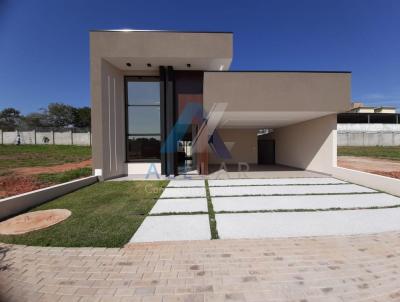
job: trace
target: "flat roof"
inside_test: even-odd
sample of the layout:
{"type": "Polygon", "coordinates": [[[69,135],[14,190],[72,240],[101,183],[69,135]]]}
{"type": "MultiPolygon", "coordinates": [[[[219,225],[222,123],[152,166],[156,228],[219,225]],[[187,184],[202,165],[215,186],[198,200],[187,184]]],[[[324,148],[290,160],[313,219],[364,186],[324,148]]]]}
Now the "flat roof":
{"type": "Polygon", "coordinates": [[[338,115],[361,116],[374,115],[378,116],[378,115],[382,116],[399,115],[400,117],[400,113],[395,112],[391,113],[382,113],[378,112],[364,113],[348,112],[350,111],[346,112],[342,112],[338,113],[338,115]]]}
{"type": "Polygon", "coordinates": [[[374,109],[378,107],[372,106],[359,106],[361,107],[356,107],[352,108],[352,110],[355,109],[374,109]]]}
{"type": "Polygon", "coordinates": [[[225,70],[221,71],[205,71],[208,72],[216,72],[235,73],[241,73],[239,72],[248,73],[352,73],[352,71],[332,71],[322,70],[324,71],[318,70],[225,70]]]}
{"type": "Polygon", "coordinates": [[[128,29],[106,29],[108,30],[100,29],[93,29],[88,31],[91,32],[157,32],[176,33],[202,33],[229,34],[233,34],[233,32],[229,31],[196,31],[168,30],[152,30],[134,29],[130,29],[126,28],[128,29]]]}

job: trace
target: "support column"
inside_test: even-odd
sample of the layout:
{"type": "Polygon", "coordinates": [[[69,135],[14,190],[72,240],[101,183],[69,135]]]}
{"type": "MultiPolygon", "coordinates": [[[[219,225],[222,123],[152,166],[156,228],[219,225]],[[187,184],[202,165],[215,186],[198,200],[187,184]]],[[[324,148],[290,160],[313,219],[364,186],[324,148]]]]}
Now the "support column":
{"type": "MultiPolygon", "coordinates": [[[[160,66],[159,68],[160,78],[160,118],[161,140],[161,146],[165,145],[166,135],[166,71],[164,66],[160,66]]],[[[167,175],[166,170],[167,172],[167,167],[166,154],[165,152],[161,152],[160,157],[161,155],[161,174],[163,175],[167,175]]]]}
{"type": "MultiPolygon", "coordinates": [[[[171,139],[172,144],[175,144],[175,133],[174,129],[175,117],[175,112],[174,89],[174,71],[172,66],[168,66],[166,72],[166,79],[165,84],[166,82],[165,97],[165,107],[166,116],[165,114],[166,132],[166,136],[172,136],[172,141],[171,139]]],[[[177,175],[177,170],[175,158],[175,153],[176,145],[169,145],[166,151],[166,176],[172,175],[177,175]]]]}

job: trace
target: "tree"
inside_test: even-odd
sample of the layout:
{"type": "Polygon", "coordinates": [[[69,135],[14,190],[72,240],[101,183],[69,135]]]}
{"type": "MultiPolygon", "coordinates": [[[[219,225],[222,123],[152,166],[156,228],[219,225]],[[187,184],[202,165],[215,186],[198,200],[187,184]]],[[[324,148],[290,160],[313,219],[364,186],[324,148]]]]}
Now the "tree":
{"type": "Polygon", "coordinates": [[[14,108],[4,108],[0,113],[0,128],[4,131],[11,131],[16,130],[21,121],[21,116],[19,111],[14,108]]]}
{"type": "Polygon", "coordinates": [[[53,127],[65,127],[73,125],[74,121],[74,109],[72,106],[63,104],[61,103],[50,103],[48,106],[47,113],[47,117],[49,125],[53,127]]]}
{"type": "Polygon", "coordinates": [[[88,128],[90,128],[91,124],[91,111],[90,107],[83,107],[79,108],[74,108],[74,119],[73,123],[75,127],[88,128]]]}
{"type": "Polygon", "coordinates": [[[46,112],[42,110],[42,112],[34,112],[27,115],[23,118],[24,123],[26,129],[31,129],[44,128],[49,126],[48,121],[47,113],[46,112]]]}

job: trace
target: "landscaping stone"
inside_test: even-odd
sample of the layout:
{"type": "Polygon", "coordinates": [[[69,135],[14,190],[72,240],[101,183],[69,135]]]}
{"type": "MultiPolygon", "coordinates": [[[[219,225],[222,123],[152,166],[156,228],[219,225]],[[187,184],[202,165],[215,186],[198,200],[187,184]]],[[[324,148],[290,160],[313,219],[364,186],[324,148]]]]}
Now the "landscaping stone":
{"type": "Polygon", "coordinates": [[[206,240],[211,239],[208,214],[200,214],[198,215],[179,215],[157,216],[148,216],[131,239],[130,242],[146,242],[167,241],[190,240],[206,240]]]}
{"type": "Polygon", "coordinates": [[[220,239],[261,238],[286,237],[322,236],[341,235],[348,235],[376,233],[392,231],[400,229],[400,208],[393,208],[389,209],[352,210],[342,211],[299,212],[265,213],[216,214],[217,228],[220,239]]]}
{"type": "Polygon", "coordinates": [[[336,185],[295,185],[287,186],[283,185],[269,186],[247,186],[225,187],[210,187],[210,193],[212,197],[217,196],[238,196],[261,195],[285,195],[308,194],[324,194],[347,193],[355,193],[376,192],[376,191],[368,188],[352,184],[340,184],[336,185]]]}
{"type": "Polygon", "coordinates": [[[200,212],[208,212],[207,202],[207,198],[180,198],[178,199],[159,199],[154,206],[150,212],[150,214],[171,213],[177,213],[200,212]]]}
{"type": "Polygon", "coordinates": [[[339,209],[354,208],[383,207],[400,205],[400,198],[384,193],[374,193],[370,194],[357,194],[335,195],[308,195],[270,196],[220,197],[212,197],[213,209],[217,212],[225,211],[226,212],[253,211],[272,210],[285,210],[308,209],[324,209],[341,208],[339,209]]]}

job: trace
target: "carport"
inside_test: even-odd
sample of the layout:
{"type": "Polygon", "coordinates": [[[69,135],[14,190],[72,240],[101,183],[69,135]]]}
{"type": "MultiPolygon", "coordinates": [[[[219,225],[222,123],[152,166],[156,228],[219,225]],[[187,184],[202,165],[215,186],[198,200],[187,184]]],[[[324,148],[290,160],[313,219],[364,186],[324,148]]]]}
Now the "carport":
{"type": "Polygon", "coordinates": [[[298,72],[263,71],[257,72],[204,72],[204,97],[203,104],[205,112],[209,112],[217,104],[224,104],[226,108],[221,117],[217,129],[218,133],[231,154],[231,158],[225,159],[218,158],[210,149],[207,160],[210,174],[222,168],[229,167],[228,172],[240,172],[240,165],[247,164],[251,172],[266,172],[263,177],[267,177],[272,172],[282,172],[299,173],[298,170],[308,170],[328,174],[336,164],[336,120],[337,113],[347,110],[350,103],[350,80],[351,74],[347,72],[320,72],[316,71],[298,72]]]}

